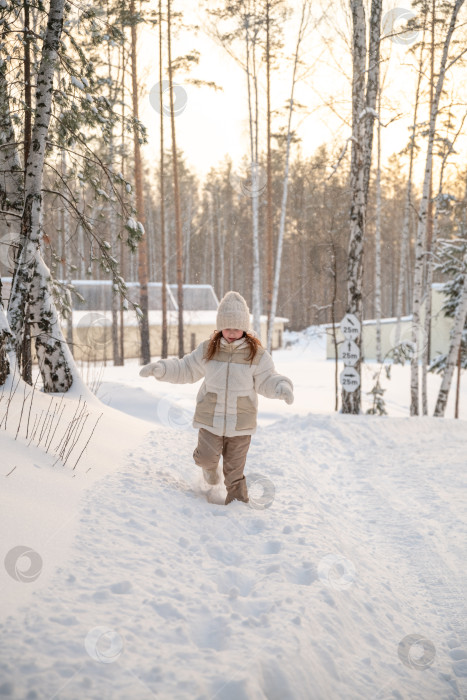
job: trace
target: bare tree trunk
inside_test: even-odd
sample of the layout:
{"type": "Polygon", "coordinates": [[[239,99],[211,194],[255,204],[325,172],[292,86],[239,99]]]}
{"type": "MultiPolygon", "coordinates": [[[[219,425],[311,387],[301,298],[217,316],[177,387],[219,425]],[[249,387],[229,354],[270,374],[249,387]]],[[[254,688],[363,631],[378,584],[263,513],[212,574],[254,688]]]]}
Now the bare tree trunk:
{"type": "MultiPolygon", "coordinates": [[[[112,325],[111,329],[113,362],[115,366],[123,366],[123,359],[120,353],[121,345],[119,341],[119,315],[121,303],[121,296],[113,283],[111,289],[111,305],[112,325]]],[[[117,259],[119,252],[118,227],[115,210],[111,201],[108,202],[108,216],[112,253],[117,259]]],[[[108,43],[107,56],[108,78],[108,99],[110,104],[114,106],[116,94],[113,89],[112,66],[112,59],[110,43],[108,43]]],[[[109,167],[113,169],[115,154],[113,125],[109,124],[109,130],[108,153],[109,167]]],[[[109,0],[107,0],[106,5],[107,19],[109,16],[109,0]]],[[[123,61],[122,68],[124,70],[123,61]]]]}
{"type": "Polygon", "coordinates": [[[10,360],[9,355],[14,357],[13,350],[13,338],[4,310],[2,302],[2,285],[0,279],[0,385],[2,387],[10,373],[10,360]]]}
{"type": "Polygon", "coordinates": [[[162,28],[162,0],[159,0],[159,100],[160,122],[160,177],[159,181],[160,197],[161,258],[161,284],[162,318],[162,329],[161,358],[167,358],[168,352],[167,304],[167,264],[165,218],[165,170],[164,147],[164,116],[163,93],[163,51],[162,28]]]}
{"type": "Polygon", "coordinates": [[[224,254],[225,246],[225,239],[223,233],[223,228],[221,220],[221,215],[218,189],[216,186],[215,191],[216,214],[217,224],[217,234],[219,257],[219,263],[218,267],[219,277],[219,293],[222,298],[224,295],[224,272],[225,258],[224,254]]]}
{"type": "MultiPolygon", "coordinates": [[[[399,269],[399,275],[397,296],[396,311],[397,321],[396,325],[395,342],[396,347],[400,344],[402,307],[405,285],[408,285],[408,274],[409,238],[412,204],[413,167],[415,155],[415,144],[417,123],[421,81],[422,77],[422,66],[424,46],[424,40],[422,40],[420,50],[419,67],[415,97],[415,102],[409,149],[409,169],[407,182],[402,233],[401,239],[399,269]]],[[[406,301],[409,299],[408,288],[406,291],[406,301]]]]}
{"type": "MultiPolygon", "coordinates": [[[[439,109],[439,104],[446,72],[449,47],[456,23],[457,17],[464,0],[456,0],[452,13],[449,26],[444,45],[433,102],[431,108],[423,190],[419,210],[416,243],[416,250],[413,289],[413,302],[412,341],[415,349],[419,341],[422,297],[423,293],[423,276],[426,253],[426,245],[429,195],[432,172],[433,152],[434,141],[436,132],[436,122],[439,109]]],[[[419,354],[414,350],[411,361],[411,396],[410,415],[419,415],[419,354]]]]}
{"type": "MultiPolygon", "coordinates": [[[[148,310],[148,251],[147,236],[145,232],[138,243],[138,277],[140,288],[140,306],[142,314],[140,318],[141,348],[141,359],[143,364],[147,364],[151,361],[148,310]]],[[[134,163],[137,217],[144,229],[146,224],[143,188],[143,175],[140,144],[138,133],[135,128],[133,139],[134,143],[134,163]]],[[[131,26],[131,58],[132,80],[132,95],[133,115],[135,119],[139,121],[139,106],[137,60],[137,28],[135,20],[135,0],[130,0],[130,14],[133,19],[131,26]]]]}
{"type": "Polygon", "coordinates": [[[268,331],[267,346],[269,353],[272,348],[272,336],[277,307],[278,296],[282,257],[288,194],[290,159],[290,154],[292,138],[292,128],[291,128],[294,105],[294,96],[297,79],[297,71],[299,63],[300,48],[306,29],[309,18],[309,4],[308,0],[303,0],[300,24],[295,50],[292,77],[291,91],[289,101],[288,119],[285,160],[281,209],[276,255],[272,300],[268,323],[268,331]]]}
{"type": "MultiPolygon", "coordinates": [[[[126,162],[125,145],[125,78],[126,74],[125,63],[125,46],[122,44],[120,55],[122,70],[122,74],[120,91],[122,110],[122,117],[120,141],[121,143],[121,169],[123,180],[125,177],[125,166],[126,162]]],[[[125,317],[124,300],[120,297],[120,354],[121,362],[124,366],[125,358],[125,317]]],[[[120,243],[120,266],[122,277],[125,279],[127,268],[127,259],[124,240],[122,236],[120,243]]],[[[124,186],[122,184],[122,191],[124,186]]]]}
{"type": "MultiPolygon", "coordinates": [[[[210,241],[211,263],[210,278],[211,284],[215,290],[216,288],[216,276],[215,272],[216,268],[215,261],[215,239],[214,232],[213,211],[212,196],[209,196],[208,201],[208,211],[209,229],[210,241]]],[[[216,330],[222,330],[221,328],[216,330]]]]}
{"type": "MultiPolygon", "coordinates": [[[[366,24],[364,7],[362,0],[350,0],[353,25],[353,45],[352,130],[352,147],[350,180],[351,200],[347,292],[347,312],[355,314],[362,325],[363,248],[371,162],[374,119],[377,93],[379,88],[379,48],[381,28],[381,0],[372,0],[370,23],[370,35],[368,77],[366,81],[366,24]]],[[[361,390],[360,385],[353,393],[342,389],[342,412],[357,414],[361,411],[361,390]]],[[[359,359],[354,367],[361,377],[361,360],[359,359]]],[[[361,353],[361,335],[355,341],[361,353]]]]}
{"type": "Polygon", "coordinates": [[[172,142],[173,177],[174,195],[176,246],[177,276],[178,325],[178,348],[179,358],[184,357],[184,325],[183,314],[184,310],[183,293],[183,245],[181,221],[181,209],[178,172],[178,163],[176,139],[174,106],[173,87],[173,71],[171,53],[171,0],[167,0],[167,22],[168,52],[168,62],[170,105],[171,130],[172,142]]]}
{"type": "Polygon", "coordinates": [[[42,234],[43,209],[42,202],[42,185],[46,143],[51,113],[54,73],[63,23],[64,0],[50,0],[47,26],[43,43],[36,90],[36,112],[31,142],[36,145],[30,151],[26,167],[26,177],[25,202],[21,227],[22,245],[13,276],[9,307],[9,323],[15,339],[16,353],[20,356],[25,334],[33,334],[45,391],[50,392],[66,391],[72,386],[74,365],[72,356],[63,337],[57,312],[48,287],[50,273],[42,259],[40,249],[42,234]],[[29,328],[25,324],[26,309],[28,310],[29,328]]]}
{"type": "MultiPolygon", "coordinates": [[[[377,167],[376,190],[376,207],[375,230],[375,305],[376,327],[376,361],[382,363],[381,332],[381,317],[382,313],[381,308],[381,212],[382,205],[381,192],[381,119],[379,118],[377,124],[377,167]]],[[[378,113],[381,114],[381,89],[378,94],[378,113]]]]}
{"type": "MultiPolygon", "coordinates": [[[[61,249],[62,277],[65,282],[71,284],[70,263],[69,257],[67,254],[67,243],[70,238],[70,219],[69,212],[65,203],[61,209],[61,249]]],[[[66,339],[71,352],[73,355],[73,304],[70,291],[67,288],[66,292],[69,308],[66,317],[66,339]]],[[[67,173],[67,168],[66,153],[63,149],[61,152],[61,162],[62,176],[66,181],[67,173]]]]}
{"type": "Polygon", "coordinates": [[[248,101],[249,119],[250,145],[251,189],[252,210],[253,246],[253,267],[252,298],[253,328],[260,337],[261,329],[260,324],[261,304],[259,242],[258,212],[259,182],[258,143],[257,144],[258,126],[257,85],[256,79],[255,52],[257,37],[257,31],[253,26],[253,37],[250,39],[250,15],[246,15],[245,22],[246,64],[246,70],[248,101]],[[253,107],[251,84],[252,79],[254,89],[255,107],[253,107]],[[253,70],[250,68],[253,63],[253,70]]]}
{"type": "MultiPolygon", "coordinates": [[[[445,412],[447,401],[462,338],[463,331],[467,318],[467,275],[464,275],[462,289],[454,320],[454,324],[451,333],[451,339],[450,346],[446,361],[446,365],[434,412],[434,417],[443,417],[445,412]]],[[[467,254],[465,254],[462,268],[467,269],[467,254]]]]}
{"type": "Polygon", "coordinates": [[[459,410],[460,388],[460,384],[462,360],[462,340],[459,346],[457,361],[457,375],[456,388],[455,407],[454,418],[457,419],[459,418],[459,410]]]}
{"type": "Polygon", "coordinates": [[[272,314],[273,286],[273,237],[272,214],[272,174],[271,151],[271,130],[270,67],[271,62],[270,49],[270,0],[266,0],[266,76],[267,110],[266,114],[267,122],[267,191],[266,214],[266,266],[267,270],[266,279],[267,283],[266,294],[267,332],[267,349],[270,353],[272,349],[272,336],[271,321],[273,322],[272,314]]]}
{"type": "MultiPolygon", "coordinates": [[[[15,139],[15,134],[11,117],[7,79],[6,74],[7,64],[4,60],[0,68],[0,212],[0,245],[14,250],[12,246],[18,244],[20,237],[21,215],[24,203],[24,191],[21,164],[15,139]]],[[[11,331],[3,310],[1,280],[0,282],[0,385],[3,385],[10,371],[9,353],[13,352],[13,339],[11,331]]],[[[6,30],[2,30],[2,38],[6,30]]]]}
{"type": "MultiPolygon", "coordinates": [[[[424,326],[425,330],[424,341],[424,348],[421,356],[422,372],[421,385],[422,411],[423,415],[428,415],[427,372],[427,364],[429,360],[431,352],[431,324],[432,302],[431,281],[432,277],[429,257],[433,244],[433,169],[431,169],[429,185],[428,205],[426,227],[426,253],[424,270],[425,290],[425,313],[424,326]]],[[[436,9],[435,0],[432,0],[431,41],[430,86],[430,115],[433,106],[434,90],[434,70],[436,9]]]]}

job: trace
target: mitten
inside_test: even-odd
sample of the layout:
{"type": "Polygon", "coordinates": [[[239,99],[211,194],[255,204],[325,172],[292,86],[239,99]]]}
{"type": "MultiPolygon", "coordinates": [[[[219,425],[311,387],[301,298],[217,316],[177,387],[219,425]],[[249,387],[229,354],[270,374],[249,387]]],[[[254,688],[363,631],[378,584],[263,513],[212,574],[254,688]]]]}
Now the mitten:
{"type": "Polygon", "coordinates": [[[279,382],[276,388],[275,394],[277,398],[285,400],[288,405],[292,404],[294,400],[293,392],[288,383],[284,382],[279,382]]]}
{"type": "Polygon", "coordinates": [[[143,377],[147,377],[153,375],[157,379],[163,377],[165,373],[165,368],[163,364],[159,362],[150,363],[142,367],[139,373],[139,375],[143,377]]]}

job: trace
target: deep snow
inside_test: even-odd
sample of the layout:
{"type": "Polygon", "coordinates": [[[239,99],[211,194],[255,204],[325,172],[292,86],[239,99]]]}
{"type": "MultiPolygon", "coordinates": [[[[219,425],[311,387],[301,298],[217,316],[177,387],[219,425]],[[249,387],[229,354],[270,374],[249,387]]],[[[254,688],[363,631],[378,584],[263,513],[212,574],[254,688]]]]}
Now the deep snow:
{"type": "MultiPolygon", "coordinates": [[[[221,505],[224,487],[207,488],[192,458],[197,432],[190,426],[197,385],[170,385],[139,377],[137,363],[105,368],[97,399],[86,395],[90,426],[103,414],[78,466],[52,466],[55,458],[14,434],[23,394],[16,392],[6,430],[0,430],[1,468],[1,587],[0,695],[8,698],[113,699],[279,700],[442,699],[467,698],[465,456],[467,452],[466,420],[407,418],[407,368],[395,367],[386,395],[390,417],[335,415],[332,394],[333,363],[324,361],[322,342],[304,332],[293,347],[273,353],[276,368],[294,380],[296,401],[292,406],[260,397],[259,429],[252,440],[246,470],[252,504],[221,505]],[[18,545],[38,553],[20,556],[18,545]]],[[[51,397],[37,395],[33,409],[47,411],[51,397]]],[[[78,390],[65,404],[69,421],[78,403],[78,390]]],[[[430,377],[433,403],[440,378],[430,377]]],[[[371,386],[372,366],[366,370],[367,391],[371,386]]],[[[463,391],[461,417],[467,404],[463,391]]]]}

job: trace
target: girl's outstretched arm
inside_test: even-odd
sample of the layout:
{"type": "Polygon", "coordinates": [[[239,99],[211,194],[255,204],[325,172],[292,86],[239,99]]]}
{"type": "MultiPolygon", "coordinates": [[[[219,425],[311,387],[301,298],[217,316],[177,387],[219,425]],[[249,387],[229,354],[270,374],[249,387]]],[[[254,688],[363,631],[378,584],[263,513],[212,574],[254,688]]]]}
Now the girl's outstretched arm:
{"type": "Polygon", "coordinates": [[[287,377],[278,373],[275,368],[273,360],[268,351],[264,351],[260,361],[256,367],[253,377],[255,390],[260,394],[268,398],[285,398],[283,387],[278,386],[284,382],[289,389],[288,395],[292,397],[292,401],[288,401],[288,403],[293,401],[293,382],[287,377]]]}
{"type": "Polygon", "coordinates": [[[175,357],[160,360],[156,362],[144,366],[140,372],[140,376],[148,376],[152,375],[161,381],[165,381],[173,383],[195,383],[205,375],[205,360],[203,360],[205,344],[208,341],[204,341],[193,351],[180,359],[175,357]]]}

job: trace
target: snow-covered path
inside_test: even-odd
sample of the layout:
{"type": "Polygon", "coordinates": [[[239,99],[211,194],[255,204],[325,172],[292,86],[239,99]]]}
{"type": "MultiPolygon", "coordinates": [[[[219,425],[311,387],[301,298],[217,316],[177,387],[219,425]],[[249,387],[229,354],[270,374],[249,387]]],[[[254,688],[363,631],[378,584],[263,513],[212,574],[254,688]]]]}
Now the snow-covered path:
{"type": "Polygon", "coordinates": [[[34,603],[5,621],[0,641],[0,694],[6,697],[35,699],[144,700],[155,697],[182,700],[390,700],[447,700],[467,697],[466,574],[465,462],[467,435],[464,422],[434,419],[411,419],[362,416],[291,416],[259,429],[252,441],[245,472],[250,475],[251,504],[218,505],[221,488],[208,495],[191,457],[197,434],[188,426],[155,426],[126,457],[124,467],[94,483],[82,502],[78,532],[70,557],[44,588],[34,593],[34,603]],[[420,635],[422,642],[410,645],[402,642],[410,635],[420,635]]]}

